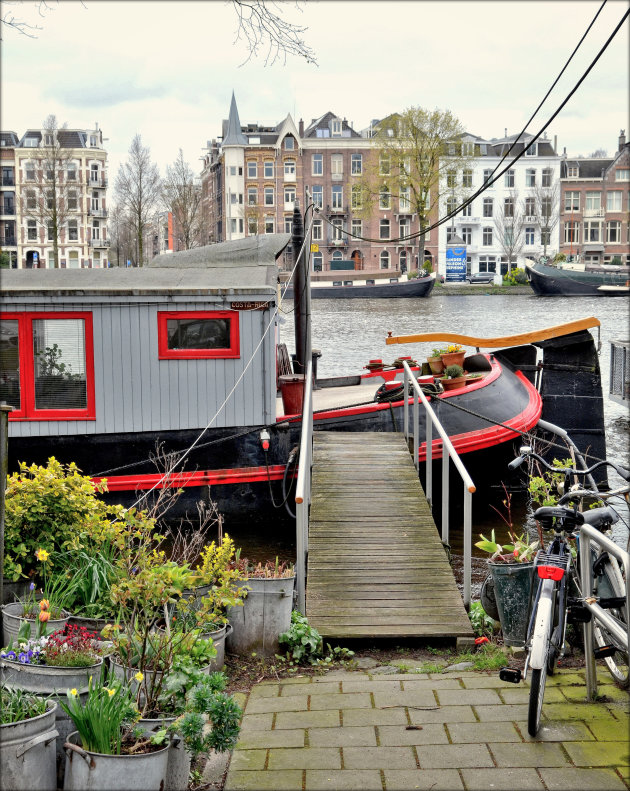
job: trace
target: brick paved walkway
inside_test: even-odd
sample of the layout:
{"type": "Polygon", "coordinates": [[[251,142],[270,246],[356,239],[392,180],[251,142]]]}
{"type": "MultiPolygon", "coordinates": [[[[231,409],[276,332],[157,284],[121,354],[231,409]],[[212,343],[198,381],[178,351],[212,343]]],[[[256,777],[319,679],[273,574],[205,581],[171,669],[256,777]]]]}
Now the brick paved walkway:
{"type": "Polygon", "coordinates": [[[536,740],[526,734],[528,687],[500,682],[498,674],[469,671],[427,675],[414,673],[383,675],[360,671],[333,670],[319,677],[295,678],[257,684],[247,698],[240,740],[232,756],[225,791],[316,791],[320,789],[370,791],[404,791],[408,789],[485,791],[489,789],[557,791],[625,791],[630,788],[628,695],[610,684],[610,677],[600,671],[598,693],[606,697],[602,703],[586,704],[584,672],[562,671],[548,680],[541,729],[536,740]]]}

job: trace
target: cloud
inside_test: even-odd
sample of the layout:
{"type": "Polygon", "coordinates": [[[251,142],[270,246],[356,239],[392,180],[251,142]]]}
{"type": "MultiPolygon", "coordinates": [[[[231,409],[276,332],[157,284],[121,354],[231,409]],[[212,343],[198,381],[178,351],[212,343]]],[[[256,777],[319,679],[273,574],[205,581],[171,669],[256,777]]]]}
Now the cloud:
{"type": "Polygon", "coordinates": [[[52,86],[50,93],[53,99],[58,99],[70,107],[81,107],[94,108],[102,107],[109,108],[128,103],[157,99],[167,99],[171,92],[169,88],[161,84],[150,86],[141,86],[134,84],[130,81],[113,81],[100,84],[91,81],[80,85],[74,84],[63,86],[52,86]]]}

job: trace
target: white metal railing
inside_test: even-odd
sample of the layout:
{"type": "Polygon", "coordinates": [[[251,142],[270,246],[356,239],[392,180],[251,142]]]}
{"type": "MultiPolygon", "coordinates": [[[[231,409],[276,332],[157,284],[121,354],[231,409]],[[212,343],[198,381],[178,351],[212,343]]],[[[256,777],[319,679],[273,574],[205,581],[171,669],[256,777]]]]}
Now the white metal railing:
{"type": "Polygon", "coordinates": [[[448,543],[449,537],[449,460],[452,460],[463,482],[464,514],[464,574],[463,595],[464,605],[468,608],[471,600],[472,510],[472,496],[476,488],[452,443],[417,381],[406,361],[403,361],[404,373],[404,433],[408,442],[410,436],[409,425],[409,400],[407,396],[410,383],[413,388],[413,456],[415,467],[419,470],[419,451],[420,447],[419,426],[420,402],[424,406],[426,422],[425,434],[426,448],[426,483],[425,494],[429,505],[433,508],[433,472],[432,468],[433,454],[433,429],[434,425],[442,441],[442,508],[441,529],[442,541],[448,543]]]}
{"type": "Polygon", "coordinates": [[[584,623],[584,646],[586,673],[587,701],[593,701],[597,693],[597,682],[593,643],[593,618],[595,619],[609,632],[616,644],[623,648],[627,654],[630,641],[630,607],[628,601],[628,582],[630,578],[630,555],[608,537],[603,535],[594,527],[584,523],[579,529],[580,553],[580,583],[582,592],[585,596],[584,603],[593,617],[588,623],[584,623]],[[593,590],[593,571],[591,557],[591,543],[597,544],[619,560],[625,570],[625,592],[626,598],[625,607],[626,621],[625,628],[593,599],[589,598],[588,593],[593,590]]]}
{"type": "Polygon", "coordinates": [[[305,375],[299,462],[295,499],[296,507],[296,568],[297,608],[301,614],[305,616],[306,561],[308,552],[309,513],[311,498],[311,483],[313,423],[313,400],[312,357],[307,363],[305,375]]]}

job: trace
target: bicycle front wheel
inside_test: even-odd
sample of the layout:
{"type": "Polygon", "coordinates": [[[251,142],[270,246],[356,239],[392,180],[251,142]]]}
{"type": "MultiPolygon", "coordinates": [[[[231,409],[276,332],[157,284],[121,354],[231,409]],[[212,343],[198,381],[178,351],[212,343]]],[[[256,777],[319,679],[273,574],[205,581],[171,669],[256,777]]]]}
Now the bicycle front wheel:
{"type": "MultiPolygon", "coordinates": [[[[597,595],[605,598],[609,597],[622,598],[626,595],[625,585],[618,564],[614,558],[610,558],[603,567],[603,574],[597,581],[597,595]]],[[[616,684],[624,689],[630,685],[629,654],[618,647],[613,656],[604,658],[606,665],[616,684]]],[[[601,647],[612,644],[616,646],[616,641],[603,625],[594,619],[593,626],[593,636],[596,647],[601,647]]],[[[622,627],[626,629],[626,617],[624,607],[608,610],[609,614],[614,617],[622,627]]]]}

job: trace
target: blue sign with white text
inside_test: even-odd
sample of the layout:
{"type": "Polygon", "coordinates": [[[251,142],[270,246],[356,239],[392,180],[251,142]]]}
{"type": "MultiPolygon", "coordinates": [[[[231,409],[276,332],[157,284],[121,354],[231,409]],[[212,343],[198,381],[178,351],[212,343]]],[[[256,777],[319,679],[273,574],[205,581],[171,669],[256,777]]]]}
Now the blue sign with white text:
{"type": "Polygon", "coordinates": [[[448,247],[446,251],[446,282],[464,282],[466,277],[466,246],[460,247],[448,247]]]}

